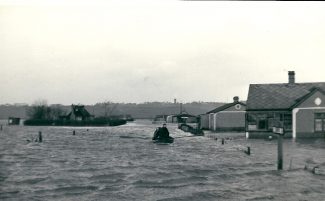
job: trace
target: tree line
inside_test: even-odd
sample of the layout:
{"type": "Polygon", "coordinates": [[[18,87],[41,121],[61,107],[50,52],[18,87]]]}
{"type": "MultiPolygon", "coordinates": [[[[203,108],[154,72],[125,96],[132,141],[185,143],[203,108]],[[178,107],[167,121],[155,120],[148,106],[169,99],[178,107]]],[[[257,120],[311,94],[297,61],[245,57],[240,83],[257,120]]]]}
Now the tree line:
{"type": "Polygon", "coordinates": [[[37,100],[39,101],[35,101],[31,106],[27,108],[26,114],[28,118],[29,119],[48,120],[54,120],[59,119],[59,117],[66,114],[66,111],[61,108],[62,107],[56,106],[50,106],[48,105],[46,100],[37,100]]]}

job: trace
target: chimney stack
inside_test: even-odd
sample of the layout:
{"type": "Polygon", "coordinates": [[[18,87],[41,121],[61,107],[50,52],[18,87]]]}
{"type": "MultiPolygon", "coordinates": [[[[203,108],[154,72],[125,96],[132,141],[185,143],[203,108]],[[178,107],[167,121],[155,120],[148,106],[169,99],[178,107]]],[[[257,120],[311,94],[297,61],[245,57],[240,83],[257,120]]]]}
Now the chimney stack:
{"type": "Polygon", "coordinates": [[[233,97],[234,102],[239,102],[239,98],[240,97],[237,96],[233,97]]]}
{"type": "Polygon", "coordinates": [[[295,71],[288,71],[288,74],[289,84],[294,84],[295,82],[295,71]]]}

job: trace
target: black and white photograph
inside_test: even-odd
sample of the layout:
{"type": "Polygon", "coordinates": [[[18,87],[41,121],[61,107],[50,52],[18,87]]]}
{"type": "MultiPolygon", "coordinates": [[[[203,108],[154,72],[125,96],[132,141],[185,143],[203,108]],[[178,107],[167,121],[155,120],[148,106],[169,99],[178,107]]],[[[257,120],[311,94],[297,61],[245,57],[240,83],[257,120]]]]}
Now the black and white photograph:
{"type": "Polygon", "coordinates": [[[325,3],[321,1],[273,1],[127,0],[0,0],[0,201],[7,201],[325,201],[325,3]]]}

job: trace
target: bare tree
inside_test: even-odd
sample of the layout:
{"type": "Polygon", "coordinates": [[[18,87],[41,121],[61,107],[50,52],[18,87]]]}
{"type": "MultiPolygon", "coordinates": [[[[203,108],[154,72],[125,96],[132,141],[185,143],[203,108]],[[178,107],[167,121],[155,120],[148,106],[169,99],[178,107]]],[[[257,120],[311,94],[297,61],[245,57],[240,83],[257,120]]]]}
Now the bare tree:
{"type": "Polygon", "coordinates": [[[60,116],[64,114],[64,110],[61,107],[57,106],[51,106],[53,107],[48,106],[48,105],[47,101],[43,99],[38,99],[40,100],[36,100],[31,106],[27,108],[27,115],[29,118],[30,119],[49,120],[58,119],[59,117],[60,116]]]}
{"type": "Polygon", "coordinates": [[[47,119],[49,115],[50,111],[50,109],[47,104],[47,102],[46,100],[38,99],[40,100],[36,100],[27,110],[27,116],[31,119],[47,119]]]}
{"type": "Polygon", "coordinates": [[[51,111],[51,119],[60,119],[58,118],[66,113],[64,109],[58,105],[53,106],[53,105],[50,107],[51,111]]]}
{"type": "Polygon", "coordinates": [[[101,106],[102,107],[103,107],[104,112],[104,116],[106,119],[110,116],[112,115],[112,114],[115,110],[117,106],[117,104],[110,101],[105,100],[104,102],[98,103],[97,104],[101,106]]]}

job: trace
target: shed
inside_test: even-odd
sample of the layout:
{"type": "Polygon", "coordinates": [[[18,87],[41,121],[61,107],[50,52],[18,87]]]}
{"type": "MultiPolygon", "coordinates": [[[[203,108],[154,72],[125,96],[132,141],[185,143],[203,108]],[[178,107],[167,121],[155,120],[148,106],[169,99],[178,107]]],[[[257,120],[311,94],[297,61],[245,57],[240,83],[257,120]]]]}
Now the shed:
{"type": "Polygon", "coordinates": [[[242,102],[239,101],[239,97],[235,96],[232,103],[230,103],[223,105],[208,112],[207,111],[207,116],[201,117],[201,125],[204,125],[209,127],[209,129],[214,131],[221,132],[226,132],[245,131],[245,116],[246,104],[242,102]],[[208,119],[208,123],[206,122],[208,119]]]}

